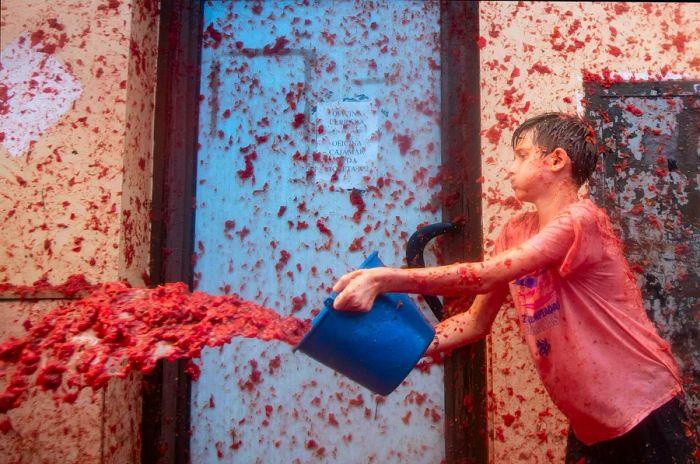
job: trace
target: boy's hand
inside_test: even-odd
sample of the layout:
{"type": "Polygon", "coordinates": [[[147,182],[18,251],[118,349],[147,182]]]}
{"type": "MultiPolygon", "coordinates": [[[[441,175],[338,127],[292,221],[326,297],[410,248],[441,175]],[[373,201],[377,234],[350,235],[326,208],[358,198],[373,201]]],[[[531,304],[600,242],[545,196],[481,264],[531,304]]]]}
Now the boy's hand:
{"type": "Polygon", "coordinates": [[[376,268],[374,269],[362,269],[351,272],[342,276],[333,288],[334,292],[339,293],[334,301],[333,307],[337,310],[360,311],[366,312],[370,310],[376,297],[381,291],[381,280],[382,268],[376,268]]]}
{"type": "Polygon", "coordinates": [[[424,358],[437,358],[440,352],[439,347],[439,340],[437,332],[434,338],[429,346],[423,355],[424,358]]]}

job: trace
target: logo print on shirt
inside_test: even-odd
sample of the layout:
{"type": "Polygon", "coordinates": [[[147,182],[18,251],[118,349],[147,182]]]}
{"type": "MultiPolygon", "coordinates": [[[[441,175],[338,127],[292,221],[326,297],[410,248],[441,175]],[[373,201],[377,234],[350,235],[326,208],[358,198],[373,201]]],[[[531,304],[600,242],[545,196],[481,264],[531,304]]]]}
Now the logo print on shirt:
{"type": "Polygon", "coordinates": [[[513,283],[517,286],[517,295],[521,308],[520,318],[525,331],[535,335],[547,330],[560,323],[560,315],[559,317],[560,304],[557,298],[552,277],[546,268],[532,275],[527,275],[515,280],[513,283]]]}
{"type": "Polygon", "coordinates": [[[534,288],[537,284],[537,277],[528,275],[524,276],[524,277],[517,279],[514,281],[516,285],[522,286],[528,288],[534,288]]]}
{"type": "Polygon", "coordinates": [[[533,275],[527,275],[515,280],[514,283],[519,286],[518,291],[518,296],[523,307],[531,309],[538,309],[548,304],[554,295],[553,285],[551,281],[551,277],[547,274],[546,270],[541,270],[533,275]]]}
{"type": "Polygon", "coordinates": [[[549,353],[551,349],[551,346],[547,338],[543,338],[541,339],[537,339],[536,341],[536,345],[538,352],[538,354],[542,357],[546,357],[549,353]]]}

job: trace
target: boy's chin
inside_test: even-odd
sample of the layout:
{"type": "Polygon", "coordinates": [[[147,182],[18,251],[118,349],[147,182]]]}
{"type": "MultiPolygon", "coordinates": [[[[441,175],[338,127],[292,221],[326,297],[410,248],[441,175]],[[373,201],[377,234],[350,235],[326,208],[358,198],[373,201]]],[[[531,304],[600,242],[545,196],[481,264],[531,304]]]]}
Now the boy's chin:
{"type": "Polygon", "coordinates": [[[532,201],[526,193],[521,190],[515,189],[513,189],[513,195],[518,201],[522,203],[526,202],[530,203],[532,201]]]}
{"type": "Polygon", "coordinates": [[[535,204],[535,199],[531,196],[522,193],[514,192],[514,196],[521,204],[525,203],[530,204],[535,204]]]}

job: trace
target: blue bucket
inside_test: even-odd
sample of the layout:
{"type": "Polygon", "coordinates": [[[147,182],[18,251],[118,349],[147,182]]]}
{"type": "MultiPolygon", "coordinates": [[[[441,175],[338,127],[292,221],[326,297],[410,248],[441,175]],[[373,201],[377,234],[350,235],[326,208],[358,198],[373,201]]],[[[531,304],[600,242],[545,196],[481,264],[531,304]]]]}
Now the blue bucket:
{"type": "MultiPolygon", "coordinates": [[[[433,340],[436,331],[408,295],[399,293],[387,293],[378,295],[370,312],[337,311],[332,306],[335,293],[325,301],[324,307],[312,323],[312,327],[294,349],[302,352],[376,393],[385,396],[397,388],[415,366],[433,340]]],[[[364,269],[384,266],[375,251],[366,258],[360,267],[364,269]]]]}

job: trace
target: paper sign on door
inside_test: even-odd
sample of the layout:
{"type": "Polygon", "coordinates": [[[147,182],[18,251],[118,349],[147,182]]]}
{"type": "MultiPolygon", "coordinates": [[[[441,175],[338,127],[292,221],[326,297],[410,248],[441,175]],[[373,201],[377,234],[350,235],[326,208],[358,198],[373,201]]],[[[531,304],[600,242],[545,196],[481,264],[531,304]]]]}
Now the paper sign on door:
{"type": "Polygon", "coordinates": [[[378,120],[377,109],[372,107],[372,103],[368,101],[337,101],[318,104],[316,115],[317,160],[316,171],[316,180],[341,189],[363,189],[367,183],[364,177],[373,177],[376,170],[378,151],[378,120]]]}

